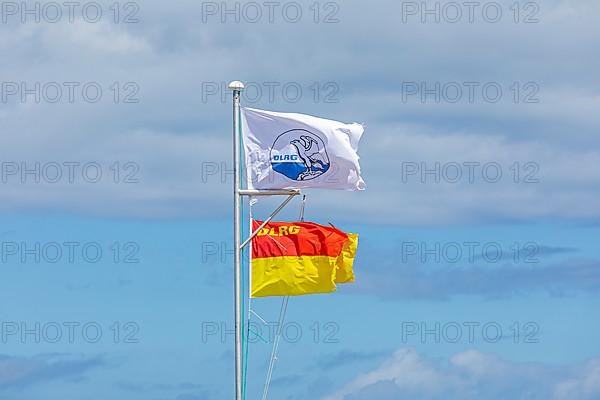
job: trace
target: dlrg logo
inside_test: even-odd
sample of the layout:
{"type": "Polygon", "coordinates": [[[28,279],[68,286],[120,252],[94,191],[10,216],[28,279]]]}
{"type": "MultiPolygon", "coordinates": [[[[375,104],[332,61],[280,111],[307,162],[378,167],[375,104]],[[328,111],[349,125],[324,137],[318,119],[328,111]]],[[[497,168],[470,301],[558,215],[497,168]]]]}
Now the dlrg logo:
{"type": "Polygon", "coordinates": [[[271,166],[274,171],[283,175],[292,180],[299,181],[312,180],[322,175],[328,171],[330,167],[330,161],[324,141],[320,136],[312,132],[302,129],[293,129],[282,133],[276,138],[272,146],[270,154],[271,160],[271,166]]]}
{"type": "Polygon", "coordinates": [[[274,155],[273,160],[276,161],[298,161],[298,155],[294,154],[286,154],[284,155],[274,155]]]}
{"type": "Polygon", "coordinates": [[[269,228],[266,227],[257,232],[257,236],[267,236],[277,237],[293,235],[297,235],[300,231],[301,228],[299,226],[291,225],[289,226],[279,226],[277,230],[273,227],[269,228]]]}

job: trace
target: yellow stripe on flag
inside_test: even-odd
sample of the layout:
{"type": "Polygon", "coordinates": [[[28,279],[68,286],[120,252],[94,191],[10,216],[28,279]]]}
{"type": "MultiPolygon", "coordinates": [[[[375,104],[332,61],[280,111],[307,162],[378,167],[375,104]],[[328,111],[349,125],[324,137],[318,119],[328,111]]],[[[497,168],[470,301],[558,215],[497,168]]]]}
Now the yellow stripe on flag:
{"type": "Polygon", "coordinates": [[[347,233],[348,239],[344,245],[341,253],[336,262],[336,270],[335,283],[347,283],[354,282],[354,278],[353,265],[358,243],[358,234],[352,233],[347,233]]]}
{"type": "Polygon", "coordinates": [[[252,259],[252,297],[279,296],[293,296],[320,293],[334,292],[336,288],[334,281],[339,258],[324,256],[278,256],[252,259]]]}

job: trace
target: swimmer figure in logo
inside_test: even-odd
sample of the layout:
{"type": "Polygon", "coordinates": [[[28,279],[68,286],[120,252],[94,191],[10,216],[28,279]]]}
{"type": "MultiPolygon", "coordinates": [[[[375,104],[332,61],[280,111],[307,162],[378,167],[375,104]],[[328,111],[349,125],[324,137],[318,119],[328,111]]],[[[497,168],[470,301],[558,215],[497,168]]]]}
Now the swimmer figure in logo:
{"type": "Polygon", "coordinates": [[[297,150],[299,155],[307,169],[300,177],[300,180],[304,180],[305,177],[312,175],[316,172],[312,169],[326,170],[326,161],[321,154],[318,142],[310,136],[305,135],[301,135],[299,140],[295,139],[290,142],[297,150]]]}

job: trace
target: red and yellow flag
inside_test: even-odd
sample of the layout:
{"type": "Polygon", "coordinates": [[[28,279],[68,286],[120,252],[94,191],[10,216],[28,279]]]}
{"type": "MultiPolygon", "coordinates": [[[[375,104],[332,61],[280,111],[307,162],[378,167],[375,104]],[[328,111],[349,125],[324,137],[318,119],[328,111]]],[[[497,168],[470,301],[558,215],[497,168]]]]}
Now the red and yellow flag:
{"type": "MultiPolygon", "coordinates": [[[[346,283],[354,281],[353,265],[359,236],[351,233],[345,233],[332,226],[324,226],[308,222],[270,222],[258,232],[252,240],[252,254],[251,293],[252,297],[301,295],[332,292],[336,290],[336,283],[346,283]]],[[[253,220],[252,226],[254,231],[261,225],[262,221],[253,220]]]]}

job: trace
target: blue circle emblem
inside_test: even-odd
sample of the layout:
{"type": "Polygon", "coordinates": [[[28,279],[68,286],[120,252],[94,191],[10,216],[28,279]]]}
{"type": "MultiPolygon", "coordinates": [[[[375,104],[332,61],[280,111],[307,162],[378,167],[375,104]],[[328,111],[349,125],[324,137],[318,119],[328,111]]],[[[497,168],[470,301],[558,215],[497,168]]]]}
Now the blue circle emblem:
{"type": "Polygon", "coordinates": [[[295,129],[284,132],[277,137],[271,149],[270,156],[271,165],[273,170],[284,175],[290,179],[297,181],[304,181],[314,179],[328,171],[330,167],[330,161],[326,149],[325,144],[321,138],[313,133],[303,129],[295,129]]]}

